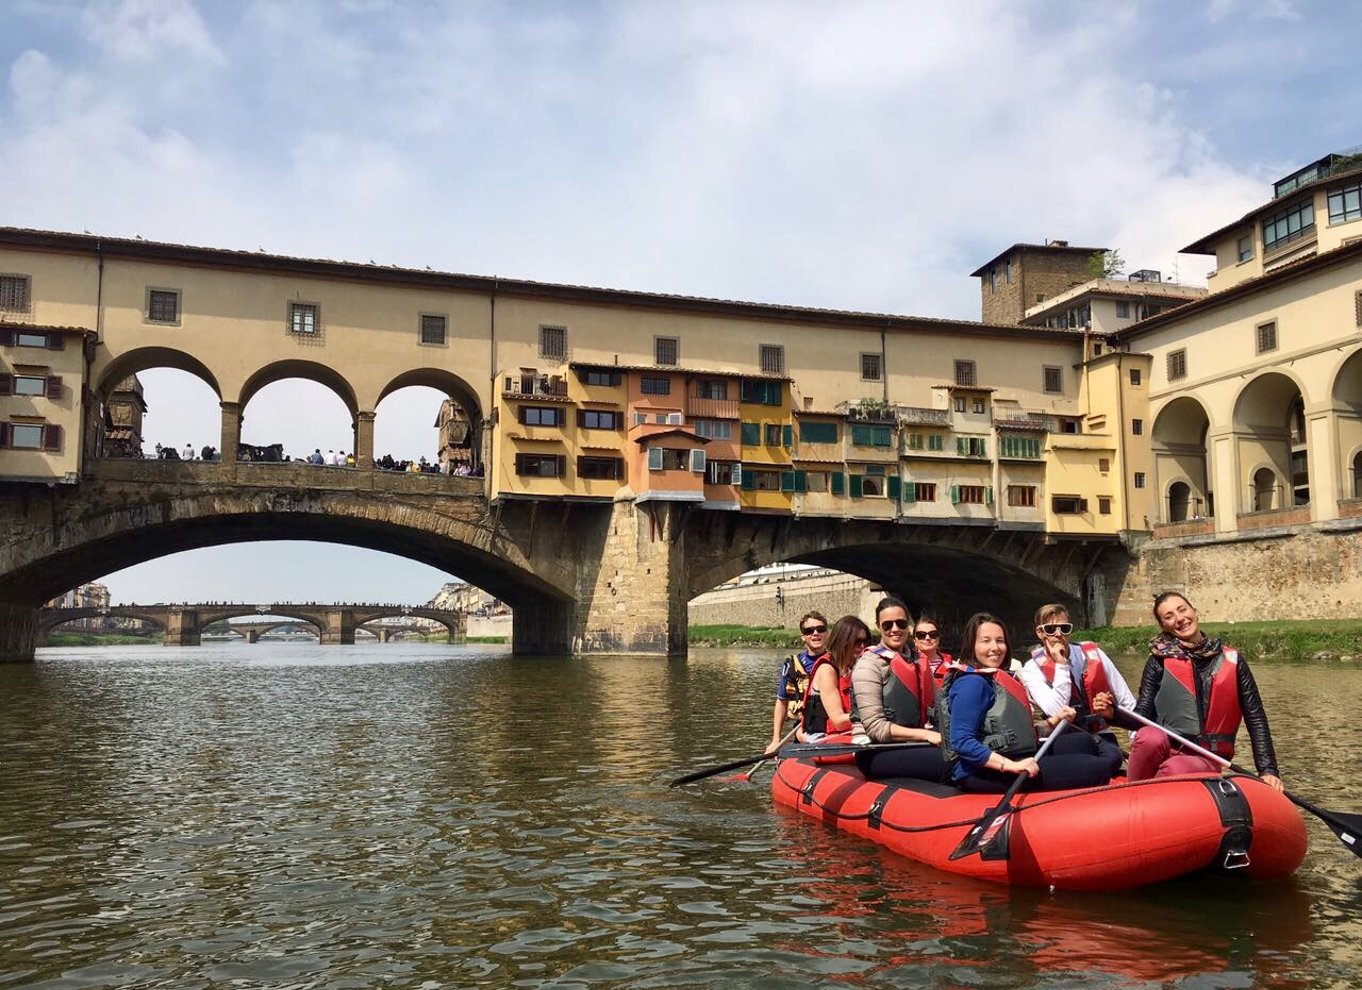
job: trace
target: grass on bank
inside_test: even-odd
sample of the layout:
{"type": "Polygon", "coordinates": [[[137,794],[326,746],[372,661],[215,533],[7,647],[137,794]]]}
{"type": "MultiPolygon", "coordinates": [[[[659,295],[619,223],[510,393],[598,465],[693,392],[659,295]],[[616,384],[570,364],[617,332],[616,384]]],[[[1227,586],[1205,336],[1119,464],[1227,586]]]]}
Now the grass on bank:
{"type": "Polygon", "coordinates": [[[158,633],[143,635],[128,633],[87,633],[57,632],[49,636],[49,645],[57,647],[120,645],[136,645],[159,644],[162,636],[158,633]]]}
{"type": "MultiPolygon", "coordinates": [[[[1206,623],[1202,628],[1210,635],[1219,637],[1237,648],[1251,660],[1362,660],[1362,619],[1266,622],[1206,623]]],[[[705,625],[689,627],[689,643],[694,646],[747,646],[796,649],[800,644],[798,632],[792,628],[749,627],[733,625],[705,625]]],[[[1143,655],[1157,630],[1151,625],[1138,627],[1106,627],[1074,631],[1072,641],[1093,640],[1112,655],[1143,655]]],[[[1014,655],[1024,656],[1025,648],[1034,638],[1028,629],[1026,636],[1014,631],[1014,655]]],[[[946,642],[945,648],[953,653],[957,644],[946,642]]]]}

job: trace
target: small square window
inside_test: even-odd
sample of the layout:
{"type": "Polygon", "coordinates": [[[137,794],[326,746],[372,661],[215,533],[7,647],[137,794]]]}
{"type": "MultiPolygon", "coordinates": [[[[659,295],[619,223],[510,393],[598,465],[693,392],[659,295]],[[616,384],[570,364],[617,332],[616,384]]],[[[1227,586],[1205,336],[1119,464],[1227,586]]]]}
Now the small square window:
{"type": "Polygon", "coordinates": [[[781,446],[783,437],[782,425],[775,423],[766,423],[763,429],[764,446],[781,446]]]}
{"type": "Polygon", "coordinates": [[[1043,370],[1044,384],[1044,391],[1047,393],[1057,394],[1062,392],[1062,368],[1055,366],[1045,366],[1043,370]]]}
{"type": "Polygon", "coordinates": [[[1115,314],[1118,319],[1128,319],[1130,316],[1130,306],[1128,301],[1120,301],[1115,303],[1115,314]]]}
{"type": "Polygon", "coordinates": [[[1276,350],[1278,345],[1277,338],[1277,327],[1275,321],[1271,321],[1256,326],[1256,351],[1260,354],[1276,350]]]}
{"type": "Polygon", "coordinates": [[[915,491],[915,497],[917,502],[932,502],[936,501],[936,483],[929,483],[919,482],[914,485],[915,491]]]}
{"type": "Polygon", "coordinates": [[[1131,429],[1132,435],[1137,436],[1143,435],[1143,420],[1139,418],[1133,418],[1131,424],[1131,429]]]}
{"type": "Polygon", "coordinates": [[[1179,349],[1168,353],[1167,358],[1167,376],[1170,381],[1184,379],[1187,375],[1186,349],[1179,349]]]}
{"type": "Polygon", "coordinates": [[[1110,468],[1110,458],[1099,458],[1098,465],[1099,472],[1104,474],[1109,472],[1110,468]]]}
{"type": "Polygon", "coordinates": [[[30,308],[30,276],[18,274],[0,274],[0,311],[27,313],[30,308]]]}
{"type": "Polygon", "coordinates": [[[565,360],[567,353],[566,337],[567,331],[566,327],[550,326],[540,326],[540,358],[560,361],[565,360]]]}
{"type": "Polygon", "coordinates": [[[972,411],[976,414],[983,414],[986,410],[985,400],[980,398],[975,398],[972,403],[972,411]]]}
{"type": "Polygon", "coordinates": [[[10,431],[9,446],[16,449],[42,450],[44,446],[45,432],[44,425],[38,424],[23,424],[15,423],[10,425],[10,431]]]}
{"type": "Polygon", "coordinates": [[[972,360],[955,360],[954,367],[955,384],[959,386],[972,387],[977,385],[977,371],[976,362],[972,360]]]}
{"type": "Polygon", "coordinates": [[[670,395],[670,378],[645,376],[640,380],[640,390],[642,394],[653,395],[670,395]]]}
{"type": "Polygon", "coordinates": [[[882,370],[881,354],[872,352],[864,352],[860,354],[861,379],[867,381],[881,381],[883,377],[882,370]]]}
{"type": "Polygon", "coordinates": [[[420,343],[427,345],[442,345],[446,343],[447,319],[444,315],[434,314],[422,314],[420,318],[420,343]]]}
{"type": "Polygon", "coordinates": [[[954,400],[954,411],[958,413],[964,413],[967,408],[967,399],[963,396],[956,396],[954,400]]]}
{"type": "Polygon", "coordinates": [[[760,371],[764,374],[784,374],[785,365],[784,358],[784,345],[777,345],[761,344],[759,348],[759,355],[760,371]]]}
{"type": "Polygon", "coordinates": [[[1246,234],[1237,239],[1237,261],[1240,263],[1250,260],[1254,257],[1254,242],[1252,234],[1246,234]]]}
{"type": "Polygon", "coordinates": [[[673,337],[655,337],[655,362],[659,365],[677,365],[679,358],[679,338],[673,337]]]}
{"type": "Polygon", "coordinates": [[[175,324],[179,323],[180,315],[180,300],[178,291],[161,289],[149,289],[147,300],[147,318],[148,322],[175,324]]]}
{"type": "Polygon", "coordinates": [[[1138,387],[1142,385],[1142,371],[1139,369],[1130,369],[1129,378],[1131,386],[1138,387]]]}
{"type": "Polygon", "coordinates": [[[290,322],[289,329],[291,333],[302,336],[314,336],[318,334],[320,329],[319,320],[319,308],[316,304],[306,303],[291,303],[290,308],[290,322]]]}
{"type": "Polygon", "coordinates": [[[1146,476],[1145,472],[1134,472],[1134,487],[1137,489],[1144,489],[1146,481],[1146,476]]]}
{"type": "Polygon", "coordinates": [[[1104,496],[1099,496],[1098,498],[1099,514],[1107,515],[1111,514],[1111,506],[1112,502],[1110,497],[1104,496]]]}

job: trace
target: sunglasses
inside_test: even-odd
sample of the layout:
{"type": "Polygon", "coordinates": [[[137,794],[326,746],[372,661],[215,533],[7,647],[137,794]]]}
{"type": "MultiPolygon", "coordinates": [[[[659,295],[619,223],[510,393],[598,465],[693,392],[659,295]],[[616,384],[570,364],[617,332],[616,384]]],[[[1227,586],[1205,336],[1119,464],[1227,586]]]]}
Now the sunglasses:
{"type": "Polygon", "coordinates": [[[1041,626],[1041,630],[1048,635],[1069,635],[1073,630],[1073,624],[1069,622],[1063,623],[1049,623],[1041,626]]]}
{"type": "Polygon", "coordinates": [[[907,619],[894,619],[885,621],[880,623],[881,630],[886,631],[893,629],[898,629],[902,630],[908,628],[909,623],[907,619]]]}
{"type": "Polygon", "coordinates": [[[923,640],[938,639],[940,635],[939,631],[935,630],[929,631],[915,631],[914,635],[916,639],[923,640]]]}
{"type": "Polygon", "coordinates": [[[817,625],[801,628],[801,634],[806,635],[823,634],[827,632],[827,625],[817,625]]]}
{"type": "Polygon", "coordinates": [[[864,637],[859,637],[854,640],[854,645],[864,647],[869,644],[869,640],[864,637]]]}

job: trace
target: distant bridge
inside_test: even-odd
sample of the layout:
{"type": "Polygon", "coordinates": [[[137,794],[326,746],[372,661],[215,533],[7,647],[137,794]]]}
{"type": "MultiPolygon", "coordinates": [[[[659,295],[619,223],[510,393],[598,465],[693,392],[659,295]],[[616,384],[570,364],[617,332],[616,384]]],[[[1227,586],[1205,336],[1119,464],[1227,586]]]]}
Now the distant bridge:
{"type": "MultiPolygon", "coordinates": [[[[38,640],[45,643],[53,630],[65,623],[83,619],[110,617],[129,618],[152,624],[163,630],[165,644],[178,646],[199,645],[205,628],[234,618],[254,616],[280,616],[282,621],[245,623],[245,629],[229,628],[246,636],[249,642],[256,642],[261,634],[277,626],[297,621],[315,626],[322,644],[354,644],[356,630],[386,618],[430,619],[444,626],[450,642],[460,642],[466,637],[466,615],[461,611],[396,604],[349,603],[341,604],[275,602],[266,604],[187,603],[41,609],[38,614],[38,640]]],[[[386,643],[393,632],[408,631],[416,626],[405,623],[398,627],[373,626],[368,629],[386,643]]]]}

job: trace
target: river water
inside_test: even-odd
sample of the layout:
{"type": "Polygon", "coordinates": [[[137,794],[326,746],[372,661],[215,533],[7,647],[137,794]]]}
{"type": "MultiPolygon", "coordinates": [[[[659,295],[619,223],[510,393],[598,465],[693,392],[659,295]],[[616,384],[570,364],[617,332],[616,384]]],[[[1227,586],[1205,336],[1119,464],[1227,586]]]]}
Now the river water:
{"type": "MultiPolygon", "coordinates": [[[[767,785],[717,779],[669,791],[669,778],[758,751],[768,737],[775,652],[695,649],[685,663],[642,658],[517,660],[498,647],[387,644],[349,647],[268,644],[42,650],[35,664],[0,666],[0,987],[299,987],[807,988],[1356,987],[1362,959],[1362,862],[1310,817],[1311,853],[1293,881],[1269,886],[1202,878],[1109,897],[1008,889],[962,881],[901,859],[771,804],[767,785]]],[[[1289,787],[1327,809],[1362,811],[1355,705],[1362,691],[1358,667],[1257,665],[1289,787]]]]}

